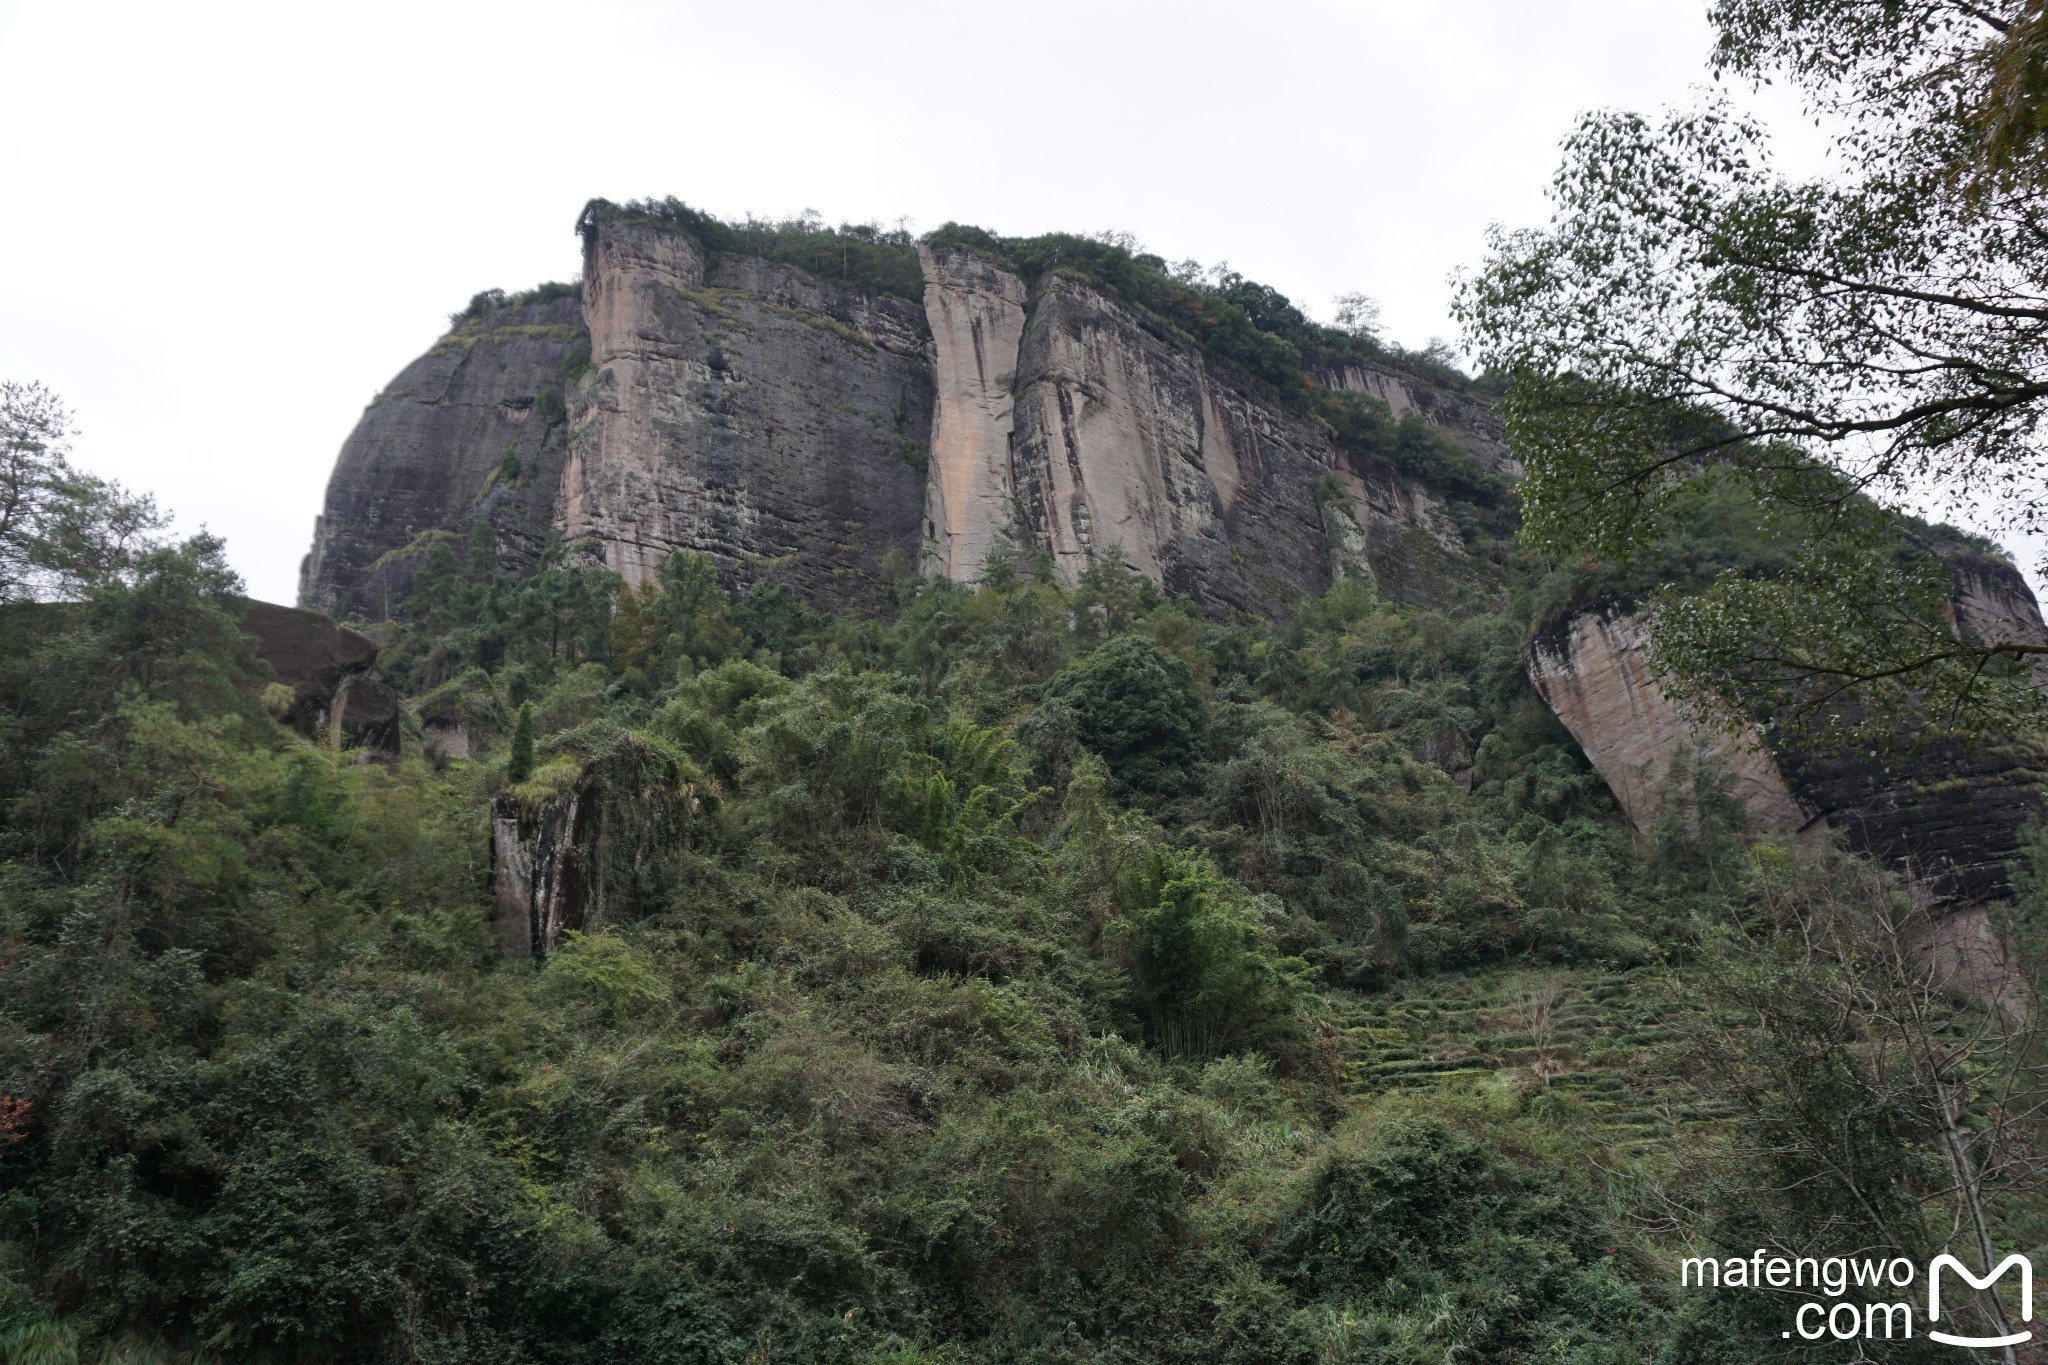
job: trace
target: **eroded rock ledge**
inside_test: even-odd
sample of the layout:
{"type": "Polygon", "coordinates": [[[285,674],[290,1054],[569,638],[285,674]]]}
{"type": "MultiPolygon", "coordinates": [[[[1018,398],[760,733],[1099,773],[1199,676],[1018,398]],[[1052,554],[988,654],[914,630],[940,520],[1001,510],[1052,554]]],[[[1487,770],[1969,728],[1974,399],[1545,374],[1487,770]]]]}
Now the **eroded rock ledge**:
{"type": "MultiPolygon", "coordinates": [[[[1525,651],[1531,681],[1595,766],[1636,828],[1646,832],[1658,822],[1673,763],[1706,759],[1718,764],[1754,827],[1765,833],[1797,834],[1824,826],[1839,830],[1850,847],[1899,867],[1939,899],[1974,903],[2008,893],[2010,864],[2019,854],[2021,831],[2043,811],[2041,757],[2016,745],[1939,746],[1902,756],[1810,755],[1779,739],[1770,744],[1752,729],[1733,735],[1700,724],[1671,701],[1656,684],[1647,658],[1648,620],[1628,603],[1595,603],[1538,631],[1525,651]]],[[[1957,626],[1986,637],[2048,643],[2038,604],[2018,571],[2006,561],[1976,554],[1950,555],[1957,626]]]]}

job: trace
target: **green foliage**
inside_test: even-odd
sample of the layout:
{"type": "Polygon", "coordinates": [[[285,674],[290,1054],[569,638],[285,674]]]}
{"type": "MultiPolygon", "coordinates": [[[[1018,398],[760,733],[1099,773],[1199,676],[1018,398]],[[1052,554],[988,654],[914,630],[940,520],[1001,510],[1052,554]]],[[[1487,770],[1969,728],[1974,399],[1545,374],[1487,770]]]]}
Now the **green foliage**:
{"type": "Polygon", "coordinates": [[[0,383],[0,608],[14,602],[75,597],[95,582],[130,566],[137,555],[151,548],[164,521],[150,499],[129,494],[118,486],[82,473],[69,464],[70,417],[55,394],[40,384],[0,383]]]}
{"type": "MultiPolygon", "coordinates": [[[[636,590],[553,545],[522,576],[486,521],[428,551],[384,658],[415,716],[510,732],[508,752],[460,761],[337,753],[278,728],[216,541],[151,551],[68,604],[12,604],[0,634],[0,1342],[34,1358],[799,1362],[1097,1360],[1270,1362],[1698,1358],[1730,1325],[1665,1298],[1674,1202],[1715,1240],[1862,1229],[1862,1203],[1934,1226],[1936,1110],[1913,1098],[1903,1034],[1879,1057],[1862,1046],[1897,1010],[1828,1033],[1830,992],[1872,962],[1869,906],[1911,906],[1881,874],[1836,860],[1792,877],[1785,852],[1751,843],[1712,771],[1675,774],[1660,827],[1639,839],[1526,683],[1518,648],[1555,584],[1439,614],[1396,607],[1350,580],[1278,624],[1212,622],[1109,557],[1072,586],[997,559],[975,585],[906,582],[893,620],[838,619],[763,581],[736,599],[706,558],[676,555],[636,590]],[[1450,1064],[1536,1052],[1539,1060],[1407,1095],[1426,1027],[1488,971],[1522,984],[1660,979],[1673,988],[1607,1046],[1532,1044],[1534,1020],[1443,1026],[1450,1064]],[[550,853],[583,894],[583,920],[536,961],[503,958],[489,845],[494,818],[536,823],[574,796],[582,833],[550,853]],[[1660,1142],[1594,1124],[1568,1063],[1606,1076],[1618,1055],[1682,1076],[1707,1122],[1660,1142]],[[1658,1052],[1701,1009],[1727,1025],[1658,1052]]],[[[2027,1237],[2029,1189],[2000,1165],[1992,1237],[2027,1237]]],[[[1992,1118],[1997,1089],[1962,1069],[1967,1114],[1992,1118]]],[[[1945,1037],[1991,1020],[1946,996],[1945,1037]]]]}
{"type": "Polygon", "coordinates": [[[450,331],[458,330],[468,323],[481,321],[499,312],[566,298],[581,298],[581,283],[546,282],[527,290],[509,294],[500,288],[485,289],[474,295],[465,308],[449,315],[450,331]]]}
{"type": "Polygon", "coordinates": [[[1119,783],[1134,791],[1168,794],[1180,788],[1204,728],[1206,707],[1195,689],[1190,666],[1142,636],[1118,635],[1057,675],[1046,688],[1046,705],[1071,711],[1081,743],[1105,760],[1119,783]]]}
{"type": "Polygon", "coordinates": [[[1468,1356],[1478,1359],[1544,1358],[1618,1362],[1635,1358],[1627,1342],[1655,1330],[1662,1316],[1640,1286],[1631,1284],[1613,1259],[1604,1230],[1577,1211],[1568,1176],[1497,1154],[1484,1141],[1433,1118],[1396,1119],[1377,1128],[1359,1148],[1334,1154],[1318,1167],[1266,1255],[1279,1281],[1324,1310],[1322,1315],[1296,1314],[1288,1336],[1308,1336],[1341,1310],[1354,1358],[1418,1363],[1468,1356]]]}
{"type": "Polygon", "coordinates": [[[1298,958],[1283,958],[1270,946],[1263,923],[1262,907],[1239,894],[1211,870],[1204,859],[1172,850],[1158,851],[1148,879],[1157,884],[1157,900],[1110,925],[1110,934],[1128,960],[1134,1000],[1152,1038],[1167,1055],[1216,1056],[1259,1044],[1285,1053],[1301,1051],[1307,1038],[1302,1016],[1311,994],[1309,964],[1298,958]]]}
{"type": "Polygon", "coordinates": [[[1385,402],[1359,392],[1324,390],[1316,396],[1316,411],[1329,425],[1338,444],[1348,450],[1384,458],[1401,471],[1458,499],[1489,507],[1502,503],[1507,497],[1507,482],[1486,472],[1462,445],[1411,411],[1394,422],[1385,402]]]}
{"type": "Polygon", "coordinates": [[[472,527],[465,553],[459,559],[449,539],[436,540],[412,574],[412,590],[397,612],[404,630],[396,646],[383,652],[379,663],[388,678],[423,690],[435,687],[468,669],[505,670],[520,700],[527,694],[527,677],[610,655],[612,605],[619,591],[619,579],[608,571],[573,560],[568,549],[553,539],[542,551],[537,569],[515,580],[502,570],[492,525],[481,515],[472,527]]]}
{"type": "Polygon", "coordinates": [[[1979,633],[1993,623],[1959,626],[1955,601],[1973,591],[1971,580],[2012,571],[1981,551],[1981,538],[1886,512],[1852,496],[1831,512],[1832,532],[1816,538],[1806,519],[1758,497],[1747,481],[1711,469],[1670,484],[1656,534],[1606,560],[1589,554],[1562,561],[1534,589],[1539,630],[1590,607],[1638,607],[1651,611],[1654,665],[1666,690],[1693,703],[1704,718],[1730,723],[1761,718],[1806,752],[1873,751],[1895,753],[1960,735],[1977,742],[2035,734],[2048,713],[2048,700],[2033,683],[2026,650],[2014,651],[1979,633]]]}
{"type": "MultiPolygon", "coordinates": [[[[1703,936],[1695,968],[1673,984],[1675,1001],[1701,1021],[1686,1039],[1683,1069],[1695,1092],[1737,1105],[1746,1122],[1724,1144],[1697,1153],[1687,1173],[1691,1254],[1733,1256],[1736,1248],[1851,1245],[1924,1263],[1945,1246],[1964,1245],[1968,1257],[1997,1259],[2025,1247],[2039,1225],[2038,1166],[2025,1145],[2038,1139],[2021,1113],[2048,1098],[2048,1073],[2033,1025],[2020,1017],[2035,993],[2015,974],[1989,990],[1983,978],[1966,994],[1957,961],[1925,946],[1943,936],[1928,908],[1874,867],[1831,850],[1809,862],[1764,845],[1748,854],[1746,913],[1703,936]]],[[[1672,1358],[1700,1362],[1807,1358],[1789,1346],[1777,1355],[1732,1349],[1737,1334],[1764,1326],[1741,1296],[1711,1295],[1692,1301],[1673,1335],[1672,1358]]],[[[1994,1295],[1964,1295],[1943,1307],[1983,1336],[2012,1330],[1994,1295]]],[[[1884,1359],[1935,1359],[1899,1345],[1884,1359]]],[[[1852,1287],[1851,1302],[1872,1297],[1852,1287]]]]}
{"type": "Polygon", "coordinates": [[[1768,514],[1790,564],[1782,576],[1737,574],[1696,604],[1660,615],[1674,676],[1738,714],[1778,710],[1798,690],[1863,709],[1865,731],[1821,738],[1841,746],[1907,727],[2010,734],[2044,720],[2027,668],[2044,648],[2019,629],[1987,625],[1988,639],[1955,628],[1926,553],[1901,555],[1911,525],[1878,509],[1920,503],[1936,487],[1954,510],[2010,528],[2037,522],[2048,372],[2039,338],[2048,241],[2042,158],[2015,156],[2039,134],[2026,94],[2039,74],[2042,26],[2028,5],[1858,4],[1848,0],[1726,0],[1714,7],[1717,70],[1750,79],[1788,78],[1816,115],[1837,121],[1838,174],[1800,182],[1779,173],[1765,126],[1719,101],[1654,117],[1619,110],[1587,115],[1566,141],[1549,227],[1495,235],[1487,267],[1466,283],[1457,308],[1488,367],[1509,377],[1506,434],[1528,465],[1520,499],[1532,545],[1550,554],[1613,562],[1650,546],[1685,520],[1691,474],[1703,468],[1743,488],[1768,514]]]}
{"type": "Polygon", "coordinates": [[[527,701],[520,704],[509,750],[506,771],[507,784],[524,783],[534,774],[534,730],[532,701],[527,701]]]}

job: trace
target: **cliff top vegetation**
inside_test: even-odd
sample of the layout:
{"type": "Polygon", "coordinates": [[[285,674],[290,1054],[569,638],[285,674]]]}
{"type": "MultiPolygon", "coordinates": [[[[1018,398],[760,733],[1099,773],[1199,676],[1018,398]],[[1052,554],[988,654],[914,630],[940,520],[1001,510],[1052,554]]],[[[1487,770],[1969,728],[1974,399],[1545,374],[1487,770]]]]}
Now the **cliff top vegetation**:
{"type": "Polygon", "coordinates": [[[1006,238],[977,227],[948,223],[919,239],[904,228],[859,223],[828,227],[815,212],[788,219],[727,222],[670,197],[619,204],[593,198],[579,215],[576,228],[587,237],[603,221],[620,218],[656,223],[690,233],[708,253],[732,252],[794,265],[819,275],[921,304],[924,280],[915,255],[918,241],[968,247],[1004,262],[1031,282],[1056,269],[1080,274],[1196,338],[1205,349],[1273,386],[1300,408],[1302,391],[1320,386],[1313,369],[1350,359],[1393,368],[1454,392],[1492,392],[1486,381],[1475,381],[1458,370],[1439,346],[1410,351],[1378,338],[1368,302],[1354,299],[1345,311],[1350,327],[1317,323],[1279,291],[1226,269],[1207,270],[1193,260],[1174,264],[1142,249],[1128,234],[1050,234],[1029,238],[1006,238]]]}

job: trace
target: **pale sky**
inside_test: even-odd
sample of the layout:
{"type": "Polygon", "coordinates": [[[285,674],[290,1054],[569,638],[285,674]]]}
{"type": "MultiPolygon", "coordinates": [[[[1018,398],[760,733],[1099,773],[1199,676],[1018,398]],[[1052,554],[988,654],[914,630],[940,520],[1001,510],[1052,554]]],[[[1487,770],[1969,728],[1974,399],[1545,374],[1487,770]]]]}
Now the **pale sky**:
{"type": "Polygon", "coordinates": [[[670,194],[725,217],[817,209],[829,220],[977,224],[1002,233],[1125,230],[1168,258],[1225,261],[1328,319],[1333,296],[1357,289],[1381,300],[1386,333],[1407,345],[1447,336],[1451,273],[1480,259],[1486,225],[1540,223],[1559,142],[1580,110],[1685,103],[1707,79],[1706,0],[1375,0],[1244,3],[712,3],[360,0],[344,6],[0,1],[0,126],[8,130],[0,240],[0,377],[49,383],[76,411],[78,464],[158,497],[184,528],[218,531],[255,597],[289,602],[335,454],[371,395],[434,340],[474,291],[572,277],[581,261],[571,225],[585,199],[670,194]]]}

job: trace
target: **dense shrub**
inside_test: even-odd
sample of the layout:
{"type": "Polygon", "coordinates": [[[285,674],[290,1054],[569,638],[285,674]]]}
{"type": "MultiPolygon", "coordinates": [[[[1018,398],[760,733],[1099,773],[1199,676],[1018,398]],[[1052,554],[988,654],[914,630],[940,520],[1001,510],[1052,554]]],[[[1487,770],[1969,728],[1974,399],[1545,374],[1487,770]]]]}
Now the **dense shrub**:
{"type": "Polygon", "coordinates": [[[464,308],[449,315],[450,330],[458,330],[470,322],[483,320],[498,312],[566,298],[581,298],[581,283],[546,282],[527,290],[512,293],[496,288],[486,289],[475,294],[464,308]]]}
{"type": "Polygon", "coordinates": [[[1142,636],[1117,636],[1068,667],[1046,687],[1047,705],[1072,711],[1081,743],[1104,759],[1119,782],[1131,790],[1167,794],[1180,788],[1205,727],[1206,707],[1194,687],[1190,666],[1142,636]]]}
{"type": "MultiPolygon", "coordinates": [[[[1844,1218],[1841,1189],[1790,1158],[1804,1105],[1832,1116],[1850,1098],[1854,1040],[1727,1033],[1744,1076],[1788,1055],[1814,1064],[1702,1147],[1763,1143],[1772,1189],[1751,1196],[1670,1183],[1675,1154],[1592,1126],[1565,1088],[1526,1070],[1403,1100],[1351,1064],[1408,1041],[1379,1013],[1397,993],[1426,1004],[1506,970],[1540,980],[1563,962],[1596,977],[1691,953],[1737,990],[1767,987],[1821,899],[1783,895],[1708,771],[1678,774],[1667,824],[1639,841],[1526,681],[1517,650],[1540,593],[1441,614],[1394,607],[1350,580],[1278,624],[1211,622],[1110,558],[1069,588],[1048,571],[986,573],[979,586],[908,582],[892,619],[837,619],[768,581],[735,599],[709,559],[678,554],[635,591],[561,545],[514,578],[487,519],[426,555],[383,658],[414,718],[472,721],[483,753],[368,759],[281,730],[216,541],[140,555],[75,605],[10,608],[0,638],[0,1347],[15,1358],[806,1362],[1631,1360],[1702,1359],[1724,1320],[1657,1307],[1667,1269],[1638,1245],[1648,1199],[1695,1199],[1720,1237],[1844,1218]],[[573,794],[597,833],[572,855],[589,903],[582,929],[519,963],[499,953],[488,832],[501,794],[525,812],[573,794]],[[1745,958],[1702,925],[1761,931],[1769,952],[1745,958]]],[[[1928,1174],[1924,1128],[1869,1123],[1837,1146],[1900,1192],[1928,1174]]],[[[1794,980],[1775,993],[1817,1029],[1816,1001],[1794,980]]]]}
{"type": "Polygon", "coordinates": [[[914,238],[904,229],[887,229],[875,224],[842,224],[833,229],[812,213],[780,220],[745,219],[737,223],[723,221],[671,198],[634,201],[620,206],[602,198],[589,201],[578,218],[577,229],[588,239],[599,223],[613,219],[649,221],[690,233],[711,258],[728,253],[793,265],[818,277],[890,294],[921,305],[923,298],[923,281],[914,238]]]}

